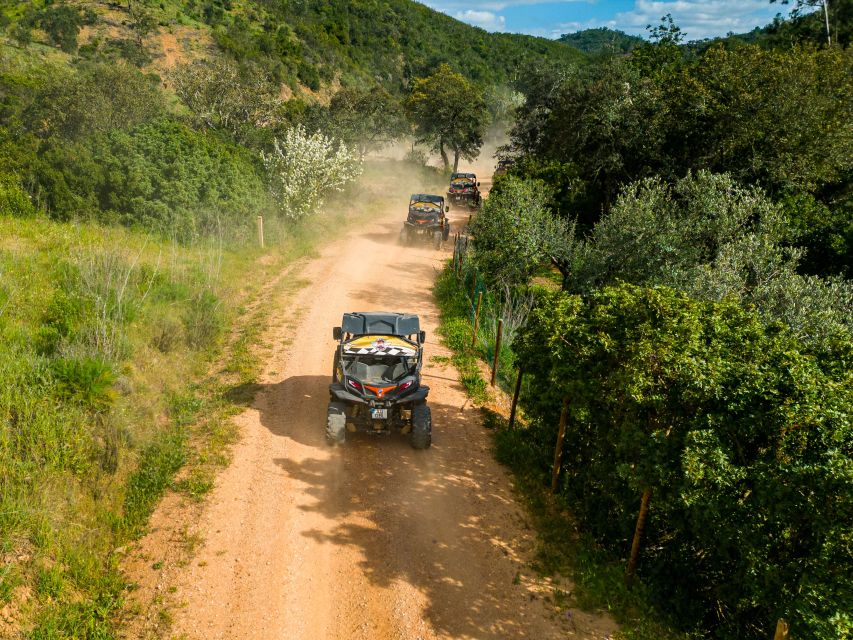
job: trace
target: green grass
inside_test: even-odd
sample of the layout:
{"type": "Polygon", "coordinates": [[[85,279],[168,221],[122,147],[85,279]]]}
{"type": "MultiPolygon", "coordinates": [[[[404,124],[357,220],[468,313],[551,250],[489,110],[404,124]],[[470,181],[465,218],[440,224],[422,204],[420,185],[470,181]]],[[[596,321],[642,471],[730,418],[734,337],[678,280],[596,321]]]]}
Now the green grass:
{"type": "Polygon", "coordinates": [[[23,637],[37,639],[105,639],[115,637],[116,612],[122,607],[128,586],[119,569],[117,550],[146,530],[150,515],[165,492],[177,491],[196,501],[209,492],[238,433],[231,417],[250,402],[263,359],[263,334],[279,300],[306,283],[279,275],[293,262],[312,253],[321,242],[339,236],[380,207],[402,198],[395,174],[380,166],[367,168],[365,179],[329,207],[330,213],[293,229],[270,222],[274,244],[263,254],[251,245],[219,247],[215,241],[181,246],[130,230],[86,224],[0,217],[0,393],[0,608],[11,605],[23,637]]]}
{"type": "Polygon", "coordinates": [[[446,268],[439,276],[435,284],[434,295],[441,313],[441,322],[439,333],[443,341],[452,351],[450,361],[459,373],[460,381],[467,393],[474,401],[482,404],[488,400],[488,384],[481,374],[477,350],[471,346],[473,327],[470,317],[470,302],[451,268],[446,268]]]}
{"type": "MultiPolygon", "coordinates": [[[[622,627],[616,637],[626,640],[689,640],[689,636],[673,631],[664,612],[654,609],[641,582],[636,582],[629,590],[624,579],[624,562],[601,549],[592,538],[579,531],[566,507],[547,491],[550,469],[539,468],[542,452],[533,449],[538,445],[526,437],[523,425],[510,431],[504,417],[484,408],[484,426],[494,434],[495,454],[498,460],[512,470],[516,489],[531,515],[538,538],[535,561],[532,568],[541,574],[556,577],[569,576],[575,585],[570,593],[556,587],[550,599],[553,605],[560,611],[572,608],[609,613],[622,627]]],[[[472,400],[483,403],[488,397],[488,386],[480,374],[480,359],[494,356],[483,346],[487,339],[473,349],[470,294],[448,265],[437,279],[434,294],[441,316],[440,334],[453,353],[449,359],[459,372],[462,383],[472,400]]],[[[499,379],[505,389],[515,382],[511,351],[506,343],[501,350],[499,379]]]]}

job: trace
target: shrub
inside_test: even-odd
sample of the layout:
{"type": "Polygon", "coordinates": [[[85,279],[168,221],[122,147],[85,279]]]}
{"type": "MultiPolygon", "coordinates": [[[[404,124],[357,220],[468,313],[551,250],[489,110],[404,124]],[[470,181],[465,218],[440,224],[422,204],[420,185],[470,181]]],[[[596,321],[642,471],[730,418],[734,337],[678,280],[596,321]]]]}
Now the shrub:
{"type": "Polygon", "coordinates": [[[194,296],[189,302],[183,320],[187,344],[193,348],[199,350],[205,349],[213,345],[221,333],[224,326],[224,320],[219,299],[210,290],[203,290],[194,296]]]}
{"type": "Polygon", "coordinates": [[[2,173],[0,176],[0,215],[9,215],[17,217],[27,217],[35,215],[36,211],[29,195],[23,189],[17,176],[2,173]]]}
{"type": "Polygon", "coordinates": [[[272,190],[282,215],[293,220],[301,220],[322,206],[327,192],[332,190],[341,191],[344,186],[354,180],[362,172],[362,159],[347,148],[343,143],[337,142],[320,133],[308,134],[301,125],[288,129],[282,141],[275,140],[273,152],[263,155],[272,190]]]}
{"type": "Polygon", "coordinates": [[[61,395],[80,402],[85,407],[97,412],[106,411],[112,404],[115,398],[114,384],[116,380],[116,376],[110,365],[102,360],[91,358],[62,358],[52,362],[52,371],[61,395]]]}
{"type": "Polygon", "coordinates": [[[846,364],[853,355],[853,340],[838,337],[828,352],[814,352],[780,324],[767,325],[760,316],[731,302],[698,302],[666,288],[647,289],[622,284],[595,292],[586,297],[544,293],[513,348],[536,393],[525,399],[526,412],[534,419],[528,435],[533,450],[541,452],[537,468],[548,469],[563,397],[568,397],[571,406],[560,491],[578,518],[602,543],[623,555],[629,548],[641,492],[654,491],[639,571],[667,610],[675,613],[687,626],[719,638],[765,638],[780,616],[790,620],[795,636],[828,640],[842,637],[848,627],[847,605],[853,598],[853,582],[849,573],[850,522],[853,517],[853,378],[846,364]]]}

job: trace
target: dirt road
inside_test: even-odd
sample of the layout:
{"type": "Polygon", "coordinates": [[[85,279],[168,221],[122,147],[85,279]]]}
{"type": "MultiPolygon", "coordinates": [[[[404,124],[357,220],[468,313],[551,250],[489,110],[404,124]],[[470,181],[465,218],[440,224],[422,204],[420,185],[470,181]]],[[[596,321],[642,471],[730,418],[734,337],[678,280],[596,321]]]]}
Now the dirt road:
{"type": "MultiPolygon", "coordinates": [[[[449,251],[438,252],[426,245],[410,249],[397,244],[402,215],[393,211],[327,248],[298,275],[310,282],[282,314],[300,313],[296,330],[270,336],[274,346],[254,405],[237,418],[242,433],[230,466],[221,474],[196,526],[204,541],[194,559],[175,576],[169,589],[183,606],[174,610],[171,637],[300,640],[477,638],[605,638],[609,629],[593,618],[555,616],[526,577],[534,538],[511,491],[508,475],[492,458],[478,411],[467,402],[452,367],[434,362],[433,356],[446,354],[435,332],[438,318],[431,294],[432,281],[449,251]],[[339,324],[342,312],[355,310],[403,310],[420,314],[427,337],[424,372],[433,419],[433,447],[427,451],[413,451],[405,437],[373,437],[351,433],[345,446],[330,449],[323,438],[333,348],[332,327],[339,324]]],[[[458,225],[468,214],[450,215],[458,225]]]]}

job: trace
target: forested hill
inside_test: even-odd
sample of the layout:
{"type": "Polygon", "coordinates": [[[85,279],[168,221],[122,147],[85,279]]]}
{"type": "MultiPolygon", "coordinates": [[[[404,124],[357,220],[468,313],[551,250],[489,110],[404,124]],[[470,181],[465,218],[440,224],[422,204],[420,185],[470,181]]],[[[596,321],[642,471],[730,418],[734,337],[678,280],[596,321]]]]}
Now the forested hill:
{"type": "Polygon", "coordinates": [[[242,63],[254,65],[294,91],[304,87],[314,92],[334,84],[348,85],[378,82],[393,92],[404,89],[413,77],[426,75],[443,61],[469,78],[485,84],[506,84],[524,67],[547,60],[557,63],[580,59],[583,54],[560,43],[541,38],[510,34],[493,34],[461,22],[410,0],[332,0],[328,2],[305,2],[298,0],[143,0],[122,1],[70,0],[63,2],[0,0],[0,26],[17,43],[41,42],[90,60],[123,58],[137,66],[159,70],[178,61],[226,53],[242,63]]]}
{"type": "Polygon", "coordinates": [[[646,42],[641,37],[629,35],[621,31],[602,27],[603,28],[587,29],[569,34],[565,34],[560,37],[559,41],[586,53],[617,52],[627,53],[646,42]]]}

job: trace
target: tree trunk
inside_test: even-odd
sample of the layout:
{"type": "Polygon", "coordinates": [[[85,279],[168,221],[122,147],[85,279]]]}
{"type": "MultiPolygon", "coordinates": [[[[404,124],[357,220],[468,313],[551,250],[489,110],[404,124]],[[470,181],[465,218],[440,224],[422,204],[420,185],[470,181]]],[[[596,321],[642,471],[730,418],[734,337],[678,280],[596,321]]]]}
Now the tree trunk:
{"type": "Polygon", "coordinates": [[[460,153],[458,149],[454,149],[454,161],[453,172],[456,173],[458,169],[459,155],[460,153]]]}
{"type": "Polygon", "coordinates": [[[825,18],[827,38],[829,47],[832,43],[830,28],[829,11],[829,0],[823,0],[823,6],[825,18]]]}
{"type": "Polygon", "coordinates": [[[449,167],[449,161],[446,150],[445,150],[443,141],[440,141],[439,146],[439,150],[443,163],[444,169],[446,172],[449,167]]]}

